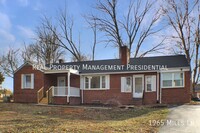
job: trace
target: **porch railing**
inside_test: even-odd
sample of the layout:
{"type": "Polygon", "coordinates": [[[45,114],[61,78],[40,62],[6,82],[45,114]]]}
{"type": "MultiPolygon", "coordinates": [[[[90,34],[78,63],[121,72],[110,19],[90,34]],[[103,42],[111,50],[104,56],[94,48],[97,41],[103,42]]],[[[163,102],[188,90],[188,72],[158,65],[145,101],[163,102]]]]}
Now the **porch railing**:
{"type": "Polygon", "coordinates": [[[55,85],[52,89],[53,96],[67,96],[80,97],[80,89],[75,87],[70,87],[70,93],[68,96],[68,87],[64,86],[65,87],[56,86],[55,85]]]}
{"type": "Polygon", "coordinates": [[[52,94],[53,88],[53,86],[51,86],[46,92],[47,100],[48,98],[48,103],[52,103],[52,99],[53,93],[52,94]]]}
{"type": "Polygon", "coordinates": [[[37,95],[37,101],[39,104],[40,100],[44,97],[43,91],[44,87],[42,87],[42,88],[38,90],[37,95]]]}

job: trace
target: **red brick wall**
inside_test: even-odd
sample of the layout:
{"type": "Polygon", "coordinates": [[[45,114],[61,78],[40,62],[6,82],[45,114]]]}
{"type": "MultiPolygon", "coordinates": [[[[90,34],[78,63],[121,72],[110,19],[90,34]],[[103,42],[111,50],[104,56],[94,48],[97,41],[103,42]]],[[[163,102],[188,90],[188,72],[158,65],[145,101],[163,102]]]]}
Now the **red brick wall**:
{"type": "Polygon", "coordinates": [[[190,77],[190,72],[188,71],[186,72],[185,73],[185,87],[183,88],[163,88],[162,91],[162,103],[171,104],[187,103],[190,102],[190,82],[191,84],[190,77]]]}
{"type": "MultiPolygon", "coordinates": [[[[135,74],[131,74],[132,73],[128,74],[111,74],[110,77],[110,89],[108,90],[84,90],[84,101],[82,101],[86,104],[89,104],[100,101],[98,102],[105,104],[109,103],[124,104],[135,104],[135,102],[133,98],[133,94],[132,92],[126,93],[122,93],[121,90],[121,77],[128,76],[132,76],[135,74]]],[[[151,103],[156,103],[156,92],[147,92],[146,94],[145,92],[144,102],[147,104],[151,103]]],[[[145,73],[145,75],[154,75],[157,73],[145,73]]],[[[137,73],[140,74],[142,73],[137,73]]]]}
{"type": "Polygon", "coordinates": [[[70,105],[80,105],[81,103],[81,98],[79,97],[70,97],[70,105]]]}
{"type": "MultiPolygon", "coordinates": [[[[63,105],[68,104],[67,101],[67,97],[65,96],[66,97],[57,96],[55,98],[54,96],[52,102],[53,100],[53,104],[63,105]]],[[[71,97],[69,98],[70,102],[69,104],[72,105],[80,105],[81,103],[80,97],[71,97]]]]}
{"type": "Polygon", "coordinates": [[[53,104],[58,104],[62,105],[63,104],[67,104],[67,97],[56,96],[54,97],[53,98],[52,102],[53,100],[53,104]]]}
{"type": "MultiPolygon", "coordinates": [[[[32,70],[32,66],[25,66],[14,74],[14,100],[15,102],[19,102],[36,103],[37,101],[37,92],[40,88],[44,86],[45,92],[51,85],[57,86],[57,76],[66,76],[66,86],[67,84],[67,74],[49,74],[45,75],[40,71],[36,70],[32,70]],[[34,89],[21,89],[21,74],[30,74],[33,73],[34,75],[34,89]]],[[[121,77],[126,76],[131,76],[135,75],[131,73],[129,74],[111,74],[110,77],[110,89],[108,90],[84,90],[84,100],[84,104],[88,104],[100,101],[98,102],[105,104],[134,104],[134,101],[132,92],[128,93],[122,93],[121,90],[121,77]]],[[[186,103],[190,101],[190,72],[188,71],[189,72],[185,72],[185,87],[183,88],[168,88],[162,89],[162,103],[167,103],[171,104],[178,103],[186,103]]],[[[156,92],[145,92],[144,95],[143,103],[146,104],[153,104],[157,102],[156,100],[157,96],[156,92]]],[[[79,76],[75,75],[71,75],[71,86],[76,87],[80,87],[80,80],[79,76]]],[[[56,104],[67,104],[67,100],[66,97],[54,97],[53,99],[53,103],[56,104]]],[[[69,100],[73,103],[80,103],[80,98],[72,98],[69,100]]],[[[154,75],[157,73],[145,73],[145,75],[154,75]]],[[[143,73],[139,73],[137,74],[141,74],[143,73]]]]}
{"type": "Polygon", "coordinates": [[[37,103],[37,91],[43,87],[44,85],[44,76],[43,72],[42,72],[38,70],[34,70],[33,71],[32,66],[28,65],[25,65],[24,67],[17,71],[14,75],[14,102],[18,102],[33,103],[37,103]],[[21,75],[23,74],[34,74],[34,89],[22,89],[21,86],[21,75]]]}
{"type": "Polygon", "coordinates": [[[156,104],[157,102],[157,92],[145,92],[144,97],[144,99],[143,103],[146,104],[156,104]]]}
{"type": "Polygon", "coordinates": [[[80,88],[80,76],[79,75],[75,75],[71,74],[70,81],[70,86],[80,88]]]}

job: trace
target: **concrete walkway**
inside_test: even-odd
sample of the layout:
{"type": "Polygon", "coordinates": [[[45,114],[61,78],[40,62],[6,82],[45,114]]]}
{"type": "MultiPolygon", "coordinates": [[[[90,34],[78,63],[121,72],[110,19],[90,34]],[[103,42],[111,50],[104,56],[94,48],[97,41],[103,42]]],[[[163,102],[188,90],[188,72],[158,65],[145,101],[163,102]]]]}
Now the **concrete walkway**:
{"type": "Polygon", "coordinates": [[[200,105],[181,105],[183,106],[174,107],[170,109],[170,112],[167,118],[167,120],[165,124],[160,128],[159,133],[200,133],[200,105]]]}

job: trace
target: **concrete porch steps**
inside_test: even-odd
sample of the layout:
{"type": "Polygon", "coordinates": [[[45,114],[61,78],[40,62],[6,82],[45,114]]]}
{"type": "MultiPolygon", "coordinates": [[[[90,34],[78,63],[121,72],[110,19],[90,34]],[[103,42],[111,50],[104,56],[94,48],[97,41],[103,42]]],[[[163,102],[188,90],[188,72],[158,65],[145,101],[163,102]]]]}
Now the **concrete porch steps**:
{"type": "Polygon", "coordinates": [[[43,97],[41,101],[40,100],[39,104],[48,104],[48,100],[47,97],[43,97]]]}

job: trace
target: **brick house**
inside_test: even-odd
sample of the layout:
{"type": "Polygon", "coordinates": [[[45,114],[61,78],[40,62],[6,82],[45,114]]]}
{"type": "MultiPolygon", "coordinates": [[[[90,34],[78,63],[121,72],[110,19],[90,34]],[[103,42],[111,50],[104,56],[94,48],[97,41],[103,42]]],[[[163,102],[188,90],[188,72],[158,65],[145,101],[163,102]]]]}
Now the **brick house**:
{"type": "Polygon", "coordinates": [[[135,105],[163,103],[168,104],[173,104],[186,103],[190,101],[190,88],[191,84],[190,77],[190,68],[184,55],[165,56],[161,56],[137,58],[129,58],[127,54],[129,50],[125,46],[121,50],[121,59],[99,60],[94,61],[72,62],[63,63],[60,59],[60,63],[50,64],[45,66],[33,64],[27,62],[20,67],[14,74],[14,102],[34,103],[38,103],[42,101],[45,101],[50,104],[92,104],[96,103],[105,104],[131,104],[135,105]]]}

